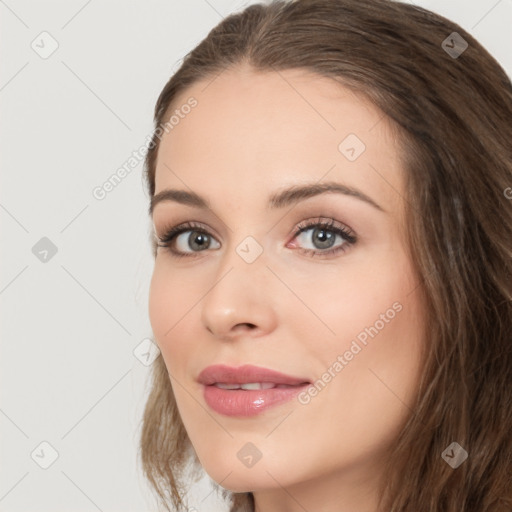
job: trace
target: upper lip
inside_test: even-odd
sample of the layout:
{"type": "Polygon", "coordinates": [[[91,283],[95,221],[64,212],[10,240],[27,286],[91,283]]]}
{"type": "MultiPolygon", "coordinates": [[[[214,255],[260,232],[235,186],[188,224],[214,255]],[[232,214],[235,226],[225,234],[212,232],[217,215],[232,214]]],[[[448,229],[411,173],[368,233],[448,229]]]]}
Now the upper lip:
{"type": "Polygon", "coordinates": [[[205,385],[212,385],[216,383],[238,384],[268,382],[278,384],[295,385],[309,383],[307,379],[284,374],[280,372],[266,368],[247,364],[237,367],[232,367],[225,365],[220,364],[209,366],[202,370],[198,377],[198,382],[205,385]]]}

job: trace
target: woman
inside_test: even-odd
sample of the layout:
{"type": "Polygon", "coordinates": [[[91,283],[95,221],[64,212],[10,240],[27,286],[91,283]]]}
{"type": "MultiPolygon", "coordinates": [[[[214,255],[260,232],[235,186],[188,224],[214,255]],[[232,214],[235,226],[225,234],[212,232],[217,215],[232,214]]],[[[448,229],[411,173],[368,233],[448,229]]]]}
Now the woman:
{"type": "Polygon", "coordinates": [[[422,8],[387,0],[302,0],[250,6],[224,20],[189,54],[162,91],[155,109],[155,130],[146,161],[155,257],[148,312],[160,355],[153,365],[153,383],[143,419],[141,453],[144,472],[167,508],[184,509],[188,462],[203,468],[231,500],[231,511],[496,512],[512,510],[512,340],[512,83],[493,57],[461,27],[422,8]]]}

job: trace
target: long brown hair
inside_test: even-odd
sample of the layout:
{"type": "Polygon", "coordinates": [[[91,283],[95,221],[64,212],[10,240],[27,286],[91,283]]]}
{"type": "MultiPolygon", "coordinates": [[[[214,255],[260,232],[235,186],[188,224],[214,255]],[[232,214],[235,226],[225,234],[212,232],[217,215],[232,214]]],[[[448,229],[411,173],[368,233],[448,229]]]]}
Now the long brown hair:
{"type": "MultiPolygon", "coordinates": [[[[189,54],[161,92],[155,107],[155,129],[166,122],[174,99],[195,82],[245,63],[262,72],[299,68],[330,78],[363,95],[384,113],[397,131],[406,181],[407,234],[409,255],[420,277],[427,304],[427,345],[416,401],[410,405],[411,413],[392,448],[387,462],[385,486],[381,490],[383,512],[504,512],[512,509],[512,83],[498,63],[470,34],[453,22],[420,7],[388,0],[297,0],[250,6],[241,12],[228,16],[189,54]],[[468,452],[468,459],[454,470],[441,456],[454,441],[468,452]]],[[[186,484],[183,480],[186,461],[198,462],[178,413],[165,364],[161,356],[152,365],[152,387],[143,418],[140,449],[144,473],[165,506],[182,510],[186,484]]],[[[144,164],[150,197],[155,194],[155,164],[160,138],[155,132],[144,164]]],[[[254,511],[253,494],[224,492],[223,496],[231,499],[231,511],[254,511]]]]}

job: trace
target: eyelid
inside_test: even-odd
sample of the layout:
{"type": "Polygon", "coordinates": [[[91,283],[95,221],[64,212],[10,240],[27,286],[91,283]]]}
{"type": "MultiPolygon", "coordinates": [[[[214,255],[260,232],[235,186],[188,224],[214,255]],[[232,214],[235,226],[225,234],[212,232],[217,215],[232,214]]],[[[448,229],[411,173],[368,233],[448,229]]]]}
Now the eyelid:
{"type": "Polygon", "coordinates": [[[160,230],[162,235],[158,235],[158,230],[153,222],[154,229],[154,233],[155,237],[159,240],[168,236],[171,231],[175,232],[182,231],[192,231],[197,230],[205,233],[213,237],[218,241],[219,237],[214,229],[206,225],[200,221],[191,220],[175,223],[163,223],[163,224],[160,230]]]}
{"type": "Polygon", "coordinates": [[[302,221],[297,224],[292,236],[296,237],[303,232],[317,226],[321,226],[329,230],[340,231],[343,237],[347,238],[347,242],[355,243],[358,239],[354,231],[350,227],[345,224],[335,220],[334,218],[326,216],[319,216],[302,221]]]}

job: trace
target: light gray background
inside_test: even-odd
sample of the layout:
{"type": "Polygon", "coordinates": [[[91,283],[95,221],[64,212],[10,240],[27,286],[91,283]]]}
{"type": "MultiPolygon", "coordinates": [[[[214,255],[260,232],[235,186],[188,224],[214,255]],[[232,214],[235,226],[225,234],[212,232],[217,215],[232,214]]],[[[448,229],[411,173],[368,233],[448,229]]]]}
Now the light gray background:
{"type": "MultiPolygon", "coordinates": [[[[101,201],[94,197],[91,190],[101,185],[143,145],[152,128],[152,112],[157,96],[183,56],[224,17],[244,3],[226,0],[165,1],[161,0],[57,0],[42,2],[23,0],[0,0],[0,82],[2,155],[0,205],[2,263],[0,279],[0,298],[2,317],[0,368],[0,512],[82,512],[156,511],[155,502],[141,474],[137,459],[139,425],[148,387],[149,369],[133,353],[152,334],[146,309],[152,262],[148,238],[147,193],[143,187],[141,163],[101,201]],[[43,263],[31,250],[42,237],[48,237],[58,250],[43,263]],[[52,42],[40,33],[47,30],[60,46],[45,60],[31,48],[32,41],[47,52],[52,42]],[[52,461],[52,449],[40,443],[48,442],[59,455],[47,470],[39,466],[52,461]]],[[[453,20],[475,36],[512,76],[512,0],[432,1],[415,2],[453,20]]],[[[193,488],[191,502],[200,512],[223,510],[206,477],[193,488]]]]}

